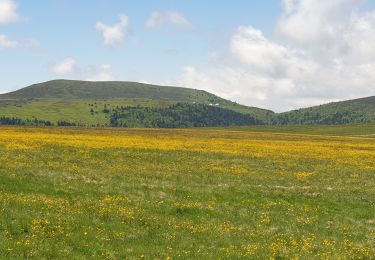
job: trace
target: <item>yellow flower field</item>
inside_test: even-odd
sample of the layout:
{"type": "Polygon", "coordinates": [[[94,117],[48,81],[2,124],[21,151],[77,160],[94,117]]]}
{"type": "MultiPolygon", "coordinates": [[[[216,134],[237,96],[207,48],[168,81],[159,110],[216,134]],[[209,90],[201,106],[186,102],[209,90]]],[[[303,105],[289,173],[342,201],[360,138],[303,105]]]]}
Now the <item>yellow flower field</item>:
{"type": "Polygon", "coordinates": [[[375,256],[375,139],[358,137],[331,136],[220,130],[151,130],[28,128],[0,127],[0,257],[21,258],[129,258],[134,259],[215,258],[318,258],[325,259],[348,258],[369,259],[375,256]]]}

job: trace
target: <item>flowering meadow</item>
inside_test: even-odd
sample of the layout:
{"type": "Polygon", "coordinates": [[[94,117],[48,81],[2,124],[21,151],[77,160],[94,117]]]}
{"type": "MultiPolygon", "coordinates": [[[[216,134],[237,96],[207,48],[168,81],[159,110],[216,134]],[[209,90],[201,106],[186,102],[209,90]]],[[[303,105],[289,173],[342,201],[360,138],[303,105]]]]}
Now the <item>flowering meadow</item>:
{"type": "Polygon", "coordinates": [[[173,130],[53,128],[26,128],[0,127],[0,258],[47,259],[51,258],[80,259],[199,259],[238,258],[281,259],[375,259],[375,138],[225,130],[173,130]]]}

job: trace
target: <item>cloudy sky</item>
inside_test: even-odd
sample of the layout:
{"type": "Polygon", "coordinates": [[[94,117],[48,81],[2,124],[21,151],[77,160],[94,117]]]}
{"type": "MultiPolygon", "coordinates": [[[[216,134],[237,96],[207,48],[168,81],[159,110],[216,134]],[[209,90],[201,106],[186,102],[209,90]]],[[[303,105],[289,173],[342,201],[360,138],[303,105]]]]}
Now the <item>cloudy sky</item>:
{"type": "Polygon", "coordinates": [[[10,91],[35,83],[58,78],[92,80],[127,80],[188,87],[206,90],[240,103],[281,111],[340,100],[375,95],[375,0],[269,0],[265,1],[231,0],[202,1],[156,0],[0,0],[0,92],[10,91]]]}

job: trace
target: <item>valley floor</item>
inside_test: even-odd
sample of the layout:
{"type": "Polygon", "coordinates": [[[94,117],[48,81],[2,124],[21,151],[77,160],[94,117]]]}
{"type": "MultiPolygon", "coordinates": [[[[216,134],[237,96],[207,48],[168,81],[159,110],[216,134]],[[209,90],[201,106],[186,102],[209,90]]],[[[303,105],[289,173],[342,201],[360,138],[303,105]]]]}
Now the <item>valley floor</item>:
{"type": "MultiPolygon", "coordinates": [[[[175,130],[52,128],[32,128],[0,127],[0,258],[129,258],[133,259],[208,258],[239,258],[244,257],[263,258],[375,258],[375,138],[355,137],[359,132],[344,131],[340,137],[331,132],[319,133],[317,129],[305,131],[310,135],[303,135],[303,131],[259,128],[211,130],[207,129],[175,130]]],[[[370,127],[366,134],[372,134],[370,127]]]]}

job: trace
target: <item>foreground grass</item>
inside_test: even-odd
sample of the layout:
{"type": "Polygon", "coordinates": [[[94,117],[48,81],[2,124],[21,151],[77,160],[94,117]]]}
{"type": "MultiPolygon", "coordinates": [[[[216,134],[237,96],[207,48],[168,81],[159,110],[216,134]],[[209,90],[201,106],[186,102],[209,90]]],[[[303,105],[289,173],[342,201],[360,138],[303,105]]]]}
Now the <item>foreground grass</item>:
{"type": "Polygon", "coordinates": [[[239,258],[243,257],[274,258],[375,258],[375,139],[366,138],[321,136],[206,130],[148,130],[0,128],[0,257],[17,258],[159,258],[239,258]]]}

